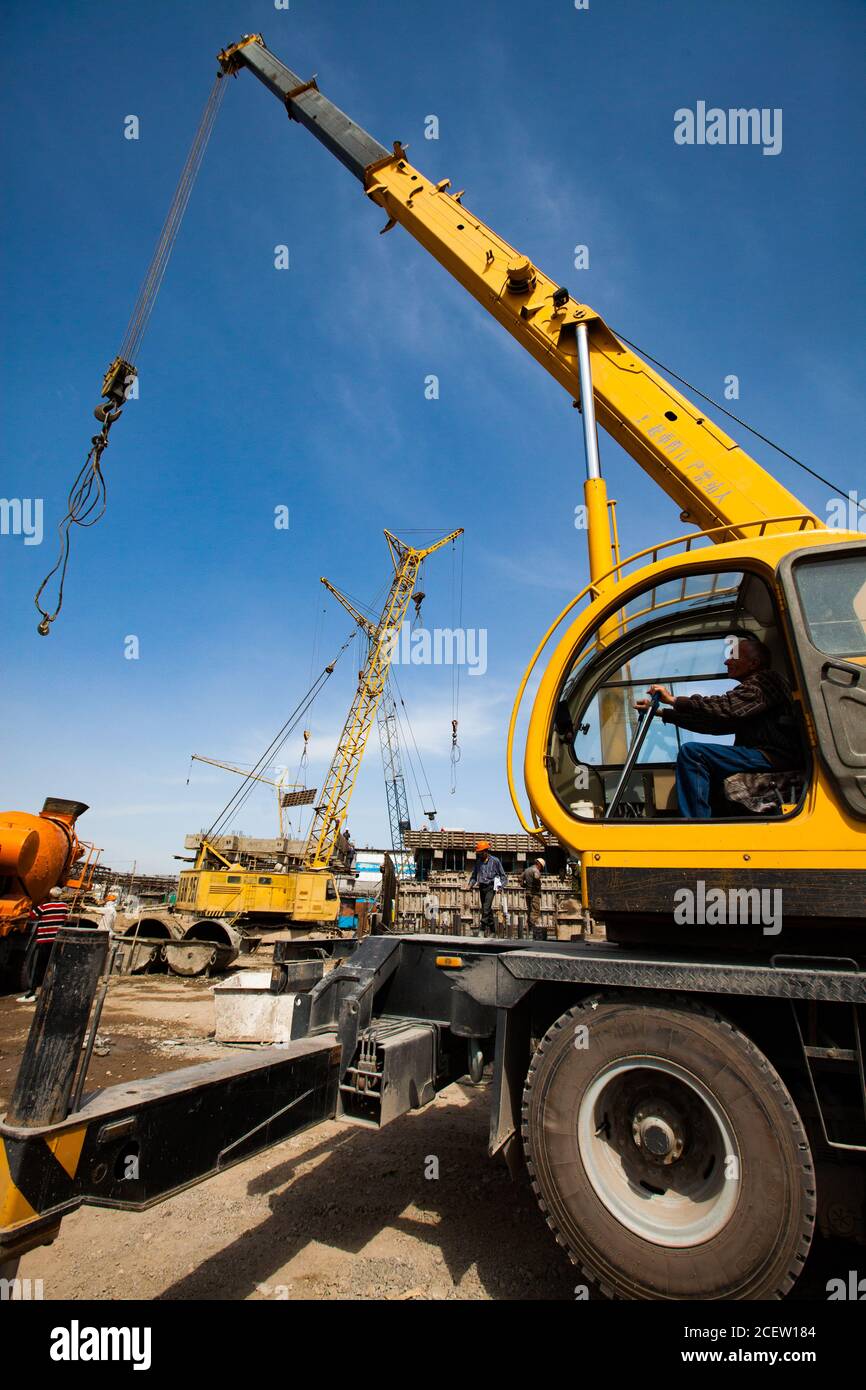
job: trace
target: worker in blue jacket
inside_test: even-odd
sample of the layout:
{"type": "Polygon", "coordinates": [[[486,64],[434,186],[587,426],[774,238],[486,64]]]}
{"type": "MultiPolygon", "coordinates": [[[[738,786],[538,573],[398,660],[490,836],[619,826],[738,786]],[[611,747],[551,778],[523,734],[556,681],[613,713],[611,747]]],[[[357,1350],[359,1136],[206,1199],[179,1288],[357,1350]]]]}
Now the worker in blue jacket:
{"type": "Polygon", "coordinates": [[[490,853],[490,843],[481,839],[476,845],[477,858],[468,886],[478,886],[481,903],[481,924],[482,934],[486,936],[495,936],[495,928],[493,908],[495,892],[505,888],[506,875],[500,860],[490,853]]]}

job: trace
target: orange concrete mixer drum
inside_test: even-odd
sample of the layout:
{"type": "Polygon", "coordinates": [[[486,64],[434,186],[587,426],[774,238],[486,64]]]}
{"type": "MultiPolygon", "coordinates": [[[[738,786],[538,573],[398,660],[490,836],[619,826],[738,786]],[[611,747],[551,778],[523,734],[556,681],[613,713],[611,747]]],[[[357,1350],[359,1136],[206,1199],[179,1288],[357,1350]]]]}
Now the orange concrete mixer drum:
{"type": "Polygon", "coordinates": [[[74,862],[84,853],[75,832],[75,821],[88,808],[84,803],[48,797],[39,815],[18,811],[0,812],[0,938],[26,928],[31,909],[44,901],[53,887],[63,884],[74,862]]]}

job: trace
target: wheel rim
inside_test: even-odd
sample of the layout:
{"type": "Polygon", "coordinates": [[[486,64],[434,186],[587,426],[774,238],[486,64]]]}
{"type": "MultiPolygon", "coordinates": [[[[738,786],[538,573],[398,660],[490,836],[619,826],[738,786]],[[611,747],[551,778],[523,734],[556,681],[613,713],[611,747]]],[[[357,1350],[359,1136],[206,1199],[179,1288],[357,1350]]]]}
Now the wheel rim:
{"type": "Polygon", "coordinates": [[[670,1060],[641,1056],[616,1060],[603,1069],[584,1092],[577,1115],[577,1140],[586,1175],[600,1201],[623,1226],[655,1245],[690,1248],[716,1237],[732,1217],[742,1184],[740,1155],[730,1122],[714,1096],[697,1078],[670,1060]]]}

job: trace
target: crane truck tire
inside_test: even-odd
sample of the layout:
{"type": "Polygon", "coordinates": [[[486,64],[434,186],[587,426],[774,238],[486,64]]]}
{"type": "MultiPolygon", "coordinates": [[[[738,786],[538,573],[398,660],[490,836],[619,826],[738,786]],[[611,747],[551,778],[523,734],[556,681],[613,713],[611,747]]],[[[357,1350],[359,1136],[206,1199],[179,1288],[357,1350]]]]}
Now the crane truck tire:
{"type": "Polygon", "coordinates": [[[770,1062],[744,1034],[714,1010],[674,996],[645,995],[595,994],[561,1016],[545,1034],[532,1059],[524,1089],[522,1131],[529,1173],[543,1213],[559,1241],[592,1284],[608,1297],[631,1300],[778,1300],[791,1289],[803,1267],[812,1241],[816,1208],[814,1169],[805,1127],[784,1084],[770,1062]]]}

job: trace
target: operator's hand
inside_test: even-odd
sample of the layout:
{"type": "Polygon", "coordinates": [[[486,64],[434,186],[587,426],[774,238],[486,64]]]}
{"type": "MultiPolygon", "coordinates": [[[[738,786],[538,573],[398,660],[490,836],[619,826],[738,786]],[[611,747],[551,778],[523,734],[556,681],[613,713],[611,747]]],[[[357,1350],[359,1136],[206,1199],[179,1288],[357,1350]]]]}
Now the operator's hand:
{"type": "Polygon", "coordinates": [[[651,702],[651,698],[654,694],[658,694],[660,704],[673,705],[675,698],[667,688],[656,684],[649,686],[648,694],[650,698],[644,698],[635,702],[635,708],[642,712],[647,710],[650,706],[651,702]]]}

